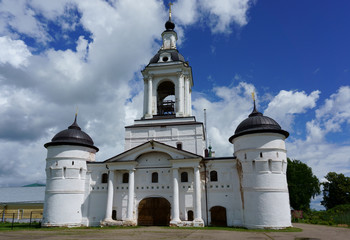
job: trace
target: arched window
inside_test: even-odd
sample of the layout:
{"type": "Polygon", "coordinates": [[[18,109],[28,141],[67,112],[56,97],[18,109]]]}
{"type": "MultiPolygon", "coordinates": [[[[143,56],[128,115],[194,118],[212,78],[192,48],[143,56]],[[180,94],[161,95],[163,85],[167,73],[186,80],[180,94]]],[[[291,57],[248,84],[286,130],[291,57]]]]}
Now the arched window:
{"type": "Polygon", "coordinates": [[[108,181],[108,174],[107,173],[103,173],[101,177],[101,183],[107,183],[108,181]]]}
{"type": "Polygon", "coordinates": [[[158,183],[158,173],[157,172],[153,172],[152,175],[152,183],[158,183]]]}
{"type": "Polygon", "coordinates": [[[181,182],[188,182],[188,173],[186,172],[182,172],[181,175],[181,182]]]}
{"type": "Polygon", "coordinates": [[[187,220],[189,221],[193,221],[194,217],[194,214],[192,210],[189,210],[187,213],[187,220]]]}
{"type": "Polygon", "coordinates": [[[129,181],[129,173],[125,173],[123,174],[122,183],[128,183],[129,181]]]}
{"type": "Polygon", "coordinates": [[[215,182],[219,180],[218,179],[217,172],[215,171],[211,171],[210,174],[210,180],[211,182],[215,182]]]}

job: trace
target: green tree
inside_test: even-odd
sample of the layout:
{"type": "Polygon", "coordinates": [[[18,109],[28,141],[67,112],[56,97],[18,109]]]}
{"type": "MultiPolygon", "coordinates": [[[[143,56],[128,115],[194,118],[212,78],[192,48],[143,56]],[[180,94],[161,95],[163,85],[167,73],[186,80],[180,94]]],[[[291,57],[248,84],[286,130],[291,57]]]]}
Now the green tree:
{"type": "Polygon", "coordinates": [[[291,207],[297,210],[310,210],[310,205],[311,197],[315,197],[316,195],[320,194],[320,185],[319,181],[317,177],[313,175],[312,169],[306,164],[298,160],[290,160],[288,157],[287,177],[288,187],[289,191],[290,203],[291,207]]]}
{"type": "Polygon", "coordinates": [[[326,209],[330,209],[338,205],[345,204],[350,204],[350,177],[345,177],[343,173],[338,174],[334,172],[329,172],[325,177],[327,180],[327,182],[322,183],[323,187],[323,201],[321,201],[321,203],[326,209]]]}

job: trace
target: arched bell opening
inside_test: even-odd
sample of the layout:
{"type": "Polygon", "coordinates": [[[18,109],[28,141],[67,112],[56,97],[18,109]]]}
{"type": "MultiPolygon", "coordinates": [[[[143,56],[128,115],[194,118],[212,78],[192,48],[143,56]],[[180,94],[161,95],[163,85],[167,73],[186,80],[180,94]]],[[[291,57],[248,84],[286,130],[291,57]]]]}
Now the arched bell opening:
{"type": "Polygon", "coordinates": [[[165,81],[160,84],[159,85],[157,89],[157,115],[174,115],[175,113],[175,84],[170,81],[165,81]]]}

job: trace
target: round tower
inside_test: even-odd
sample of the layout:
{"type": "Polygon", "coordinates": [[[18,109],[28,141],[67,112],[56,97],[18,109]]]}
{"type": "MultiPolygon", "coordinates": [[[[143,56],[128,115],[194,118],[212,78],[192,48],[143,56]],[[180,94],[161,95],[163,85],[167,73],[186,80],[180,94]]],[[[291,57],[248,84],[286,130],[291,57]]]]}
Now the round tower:
{"type": "Polygon", "coordinates": [[[244,226],[248,228],[285,228],[291,226],[291,221],[289,197],[286,175],[287,163],[285,140],[290,134],[286,131],[281,129],[280,125],[274,120],[257,111],[254,100],[254,107],[253,111],[248,118],[241,122],[237,128],[234,135],[228,139],[234,146],[234,154],[237,159],[237,168],[240,179],[244,226]]]}
{"type": "Polygon", "coordinates": [[[85,225],[82,214],[85,197],[85,184],[87,168],[86,161],[95,161],[95,153],[99,150],[94,145],[93,141],[90,136],[81,130],[77,123],[77,114],[73,124],[66,129],[56,134],[49,143],[44,144],[48,151],[46,161],[46,177],[47,175],[46,185],[45,200],[42,226],[78,226],[85,225]]]}

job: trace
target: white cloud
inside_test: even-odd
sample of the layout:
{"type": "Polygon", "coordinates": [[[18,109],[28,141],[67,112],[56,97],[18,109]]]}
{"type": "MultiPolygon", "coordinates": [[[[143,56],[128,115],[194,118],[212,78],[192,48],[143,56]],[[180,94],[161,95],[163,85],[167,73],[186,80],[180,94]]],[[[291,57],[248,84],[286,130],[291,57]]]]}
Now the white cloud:
{"type": "Polygon", "coordinates": [[[0,37],[0,64],[4,64],[8,63],[15,67],[16,68],[23,66],[27,66],[28,64],[28,59],[31,55],[31,53],[28,49],[25,43],[21,40],[13,40],[9,37],[7,36],[3,36],[5,37],[0,37]]]}
{"type": "Polygon", "coordinates": [[[202,0],[204,1],[199,1],[201,9],[209,14],[210,24],[212,32],[217,33],[217,32],[224,33],[230,33],[233,22],[234,23],[241,27],[245,26],[248,22],[247,15],[248,10],[252,3],[252,1],[248,0],[202,0]]]}
{"type": "Polygon", "coordinates": [[[345,173],[343,174],[350,175],[350,171],[348,167],[350,164],[350,147],[349,142],[345,142],[342,144],[334,144],[329,137],[329,134],[342,130],[350,129],[345,126],[350,124],[350,86],[344,86],[339,88],[337,92],[331,95],[316,111],[316,117],[308,122],[306,123],[307,137],[304,139],[295,139],[288,143],[289,156],[293,156],[293,158],[299,159],[305,162],[312,167],[314,172],[321,181],[327,173],[331,171],[345,173]]]}
{"type": "Polygon", "coordinates": [[[248,0],[184,0],[180,0],[174,3],[173,10],[175,18],[180,24],[185,26],[194,24],[199,21],[207,23],[211,29],[212,33],[232,33],[232,26],[235,25],[239,27],[243,27],[248,23],[248,19],[247,14],[249,9],[254,1],[248,0]]]}
{"type": "MultiPolygon", "coordinates": [[[[3,27],[1,34],[10,34],[5,37],[7,49],[17,49],[16,56],[7,54],[0,62],[1,81],[0,94],[0,134],[1,148],[3,156],[0,160],[0,169],[7,169],[11,166],[12,171],[0,171],[0,179],[3,186],[41,181],[45,178],[44,166],[46,151],[42,145],[49,140],[59,131],[67,128],[73,121],[75,109],[79,106],[78,123],[94,140],[95,144],[101,149],[96,158],[100,161],[119,153],[124,149],[124,125],[140,113],[140,102],[143,98],[137,80],[139,71],[158,49],[158,40],[162,31],[166,14],[161,1],[152,0],[139,2],[131,1],[119,1],[112,5],[104,1],[75,1],[81,15],[80,19],[66,19],[80,24],[93,35],[91,43],[81,35],[72,49],[58,50],[49,48],[40,53],[31,55],[22,40],[11,40],[12,33],[6,32],[3,27]],[[15,66],[29,66],[26,68],[15,68],[6,63],[7,62],[15,66]],[[22,181],[14,181],[18,177],[22,181]]],[[[67,8],[61,4],[56,12],[53,4],[44,7],[45,1],[18,2],[19,6],[13,6],[12,2],[2,1],[2,11],[11,12],[11,19],[6,21],[16,27],[19,34],[37,37],[42,34],[50,36],[46,28],[39,28],[34,14],[22,17],[23,9],[30,8],[35,12],[42,12],[45,21],[52,19],[61,19],[67,8]],[[30,18],[31,24],[28,29],[23,30],[22,22],[24,17],[30,18]]]]}
{"type": "Polygon", "coordinates": [[[176,14],[172,14],[172,16],[176,21],[177,22],[182,25],[190,25],[195,23],[198,19],[199,15],[197,6],[198,6],[197,0],[180,0],[176,2],[175,2],[172,8],[172,12],[176,14]]]}
{"type": "Polygon", "coordinates": [[[11,33],[11,29],[17,32],[34,38],[43,42],[49,41],[49,35],[46,33],[45,24],[44,24],[37,20],[35,16],[36,14],[33,8],[32,9],[27,1],[19,0],[4,0],[0,2],[0,20],[8,24],[1,25],[0,33],[7,34],[11,33]]]}
{"type": "Polygon", "coordinates": [[[230,88],[228,87],[216,87],[213,89],[214,99],[208,99],[206,95],[196,93],[197,97],[193,100],[193,112],[197,119],[198,120],[204,122],[203,111],[205,108],[207,112],[208,137],[210,140],[214,151],[216,151],[216,156],[232,156],[233,152],[233,145],[228,141],[229,137],[233,135],[236,128],[240,122],[247,118],[253,107],[251,97],[251,93],[256,90],[253,85],[241,81],[239,84],[230,88]]]}
{"type": "Polygon", "coordinates": [[[326,132],[336,132],[341,130],[341,124],[345,123],[350,124],[350,86],[344,86],[340,87],[337,93],[331,95],[329,99],[326,100],[324,105],[316,111],[316,117],[320,124],[325,128],[326,132]]]}
{"type": "Polygon", "coordinates": [[[271,117],[277,121],[281,126],[287,130],[291,130],[294,119],[296,114],[305,113],[309,109],[314,108],[319,97],[320,91],[316,90],[308,95],[303,91],[300,92],[296,91],[289,91],[281,90],[272,100],[268,105],[267,109],[264,112],[265,115],[271,117]]]}

